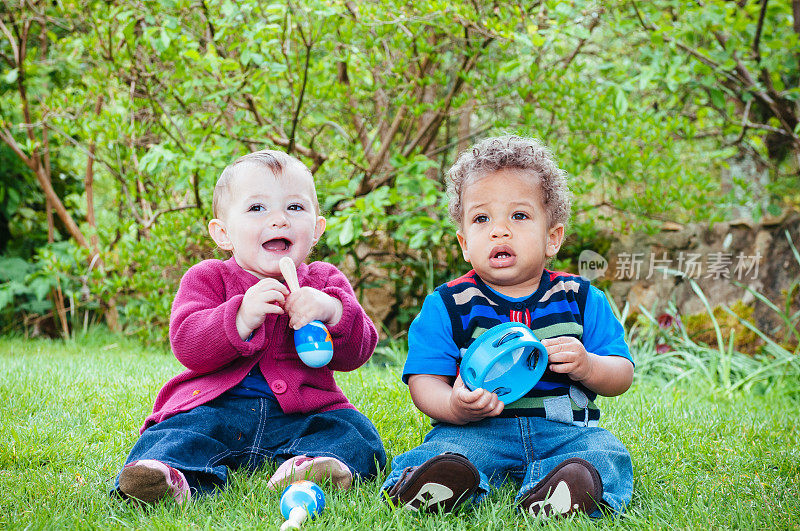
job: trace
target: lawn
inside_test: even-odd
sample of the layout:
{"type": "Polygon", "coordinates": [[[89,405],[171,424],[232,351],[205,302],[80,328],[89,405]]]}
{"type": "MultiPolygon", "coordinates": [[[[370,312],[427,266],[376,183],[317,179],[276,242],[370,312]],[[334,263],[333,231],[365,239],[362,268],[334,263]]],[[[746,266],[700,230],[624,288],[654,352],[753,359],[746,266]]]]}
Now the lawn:
{"type": "MultiPolygon", "coordinates": [[[[145,509],[114,499],[107,494],[161,385],[181,368],[168,352],[97,332],[71,342],[0,337],[0,526],[12,528],[277,528],[282,521],[278,508],[279,495],[265,488],[272,466],[251,476],[237,472],[225,493],[199,500],[183,510],[168,502],[145,509]]],[[[508,486],[490,495],[485,502],[452,515],[420,516],[390,509],[380,500],[379,485],[385,475],[345,493],[335,493],[326,484],[327,508],[319,518],[306,524],[306,529],[448,529],[569,528],[582,529],[723,528],[800,529],[800,404],[796,388],[777,387],[763,393],[744,392],[731,396],[687,382],[667,387],[656,379],[638,377],[631,390],[619,398],[601,399],[602,425],[616,434],[629,448],[634,460],[635,495],[627,513],[620,518],[594,521],[584,517],[543,525],[513,510],[514,489],[508,486]]],[[[390,457],[417,444],[428,429],[427,419],[414,409],[396,364],[387,367],[374,364],[336,378],[354,404],[378,426],[390,457]]]]}

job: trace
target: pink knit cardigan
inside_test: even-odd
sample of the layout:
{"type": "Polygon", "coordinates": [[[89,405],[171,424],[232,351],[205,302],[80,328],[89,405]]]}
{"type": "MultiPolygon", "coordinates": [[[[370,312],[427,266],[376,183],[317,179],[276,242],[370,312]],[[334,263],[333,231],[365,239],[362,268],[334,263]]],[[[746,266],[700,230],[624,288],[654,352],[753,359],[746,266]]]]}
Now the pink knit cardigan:
{"type": "Polygon", "coordinates": [[[270,314],[248,342],[238,336],[235,321],[245,291],[260,280],[239,266],[234,259],[225,260],[206,260],[190,268],[183,277],[173,303],[170,322],[170,340],[175,357],[188,369],[166,383],[157,396],[152,413],[146,420],[140,431],[177,413],[190,410],[215,398],[238,384],[257,363],[284,412],[302,414],[346,408],[355,409],[335,382],[332,371],[352,371],[366,362],[372,354],[377,342],[376,328],[358,302],[347,278],[333,265],[322,262],[300,265],[297,272],[300,285],[313,287],[340,300],[343,306],[342,319],[334,326],[329,327],[334,347],[333,357],[327,366],[315,369],[304,365],[297,356],[287,316],[270,314]]]}

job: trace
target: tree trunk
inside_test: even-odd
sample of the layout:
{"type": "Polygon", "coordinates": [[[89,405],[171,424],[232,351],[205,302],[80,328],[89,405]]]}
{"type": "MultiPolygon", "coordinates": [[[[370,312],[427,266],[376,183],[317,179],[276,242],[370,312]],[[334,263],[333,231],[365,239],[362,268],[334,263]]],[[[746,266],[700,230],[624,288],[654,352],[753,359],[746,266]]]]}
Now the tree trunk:
{"type": "Polygon", "coordinates": [[[475,99],[471,98],[467,104],[462,107],[459,118],[457,135],[458,139],[457,148],[457,152],[460,153],[464,151],[470,145],[471,129],[471,119],[476,103],[475,99]]]}

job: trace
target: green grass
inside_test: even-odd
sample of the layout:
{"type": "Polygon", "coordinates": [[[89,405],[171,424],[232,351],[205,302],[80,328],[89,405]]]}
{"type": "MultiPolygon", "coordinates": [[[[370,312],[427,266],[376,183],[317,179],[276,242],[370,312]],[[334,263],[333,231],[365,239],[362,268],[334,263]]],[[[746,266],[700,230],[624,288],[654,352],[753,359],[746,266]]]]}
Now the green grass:
{"type": "MultiPolygon", "coordinates": [[[[146,509],[114,499],[107,494],[161,385],[181,368],[169,353],[120,338],[94,333],[70,342],[0,338],[0,499],[0,526],[8,528],[250,528],[277,529],[281,522],[277,494],[266,489],[270,465],[251,476],[236,472],[228,489],[218,496],[204,498],[182,509],[167,501],[146,509]]],[[[508,486],[490,495],[485,502],[452,515],[417,516],[403,511],[392,511],[379,499],[379,486],[385,475],[340,494],[325,485],[328,507],[319,518],[304,525],[308,529],[384,529],[635,528],[725,528],[798,529],[800,525],[800,405],[796,388],[772,387],[762,394],[717,392],[714,388],[695,386],[687,379],[665,388],[658,379],[638,378],[633,388],[620,398],[602,399],[603,425],[617,435],[632,452],[635,477],[634,498],[628,511],[622,518],[594,521],[583,517],[541,526],[513,509],[514,489],[508,486]]],[[[391,456],[417,445],[428,429],[427,419],[416,411],[399,376],[399,368],[372,365],[336,378],[354,404],[375,423],[391,456]]]]}

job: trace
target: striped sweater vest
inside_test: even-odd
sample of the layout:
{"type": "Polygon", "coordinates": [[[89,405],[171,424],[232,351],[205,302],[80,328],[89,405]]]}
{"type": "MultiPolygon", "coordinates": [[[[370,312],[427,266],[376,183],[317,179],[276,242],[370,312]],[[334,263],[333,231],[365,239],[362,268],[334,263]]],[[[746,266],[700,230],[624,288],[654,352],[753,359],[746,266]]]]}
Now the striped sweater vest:
{"type": "MultiPolygon", "coordinates": [[[[462,355],[475,339],[491,327],[509,321],[520,322],[531,328],[539,340],[560,336],[570,336],[581,339],[583,332],[583,317],[590,285],[587,280],[571,274],[544,270],[539,286],[535,293],[525,300],[512,302],[500,296],[489,288],[473,270],[468,273],[437,288],[447,310],[452,327],[454,340],[462,355]]],[[[533,389],[523,397],[510,404],[506,404],[500,417],[517,417],[534,416],[582,426],[596,426],[601,413],[594,402],[596,394],[563,374],[554,373],[548,368],[533,389]]]]}

